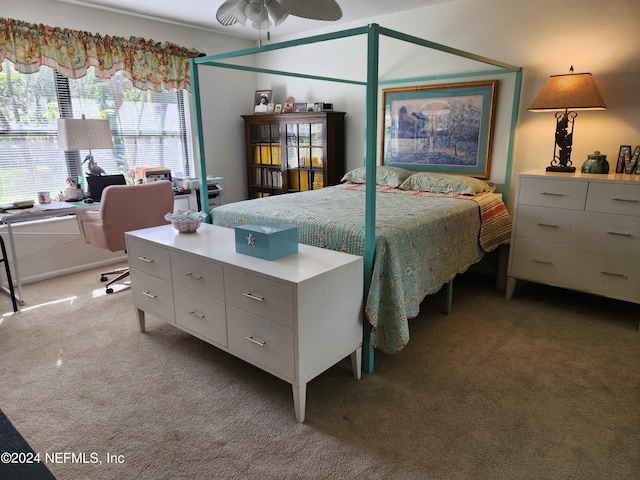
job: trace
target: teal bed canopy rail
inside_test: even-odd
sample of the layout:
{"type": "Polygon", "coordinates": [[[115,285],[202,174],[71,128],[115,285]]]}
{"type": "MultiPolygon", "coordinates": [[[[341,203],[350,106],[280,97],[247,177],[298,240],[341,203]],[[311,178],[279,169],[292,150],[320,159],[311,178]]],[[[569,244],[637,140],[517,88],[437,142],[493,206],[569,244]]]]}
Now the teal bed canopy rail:
{"type": "MultiPolygon", "coordinates": [[[[517,117],[521,87],[521,68],[396,31],[384,28],[375,23],[361,27],[245,49],[191,59],[190,68],[192,90],[193,126],[195,133],[195,153],[199,168],[201,205],[208,205],[206,178],[207,174],[202,120],[201,91],[198,73],[199,66],[230,69],[255,73],[292,77],[362,86],[365,90],[365,115],[364,160],[367,179],[376,179],[378,135],[379,90],[382,85],[422,82],[436,80],[510,74],[514,74],[514,82],[504,183],[498,186],[505,198],[508,194],[512,165],[514,133],[517,117]],[[291,71],[285,71],[228,63],[232,59],[290,48],[352,37],[366,34],[366,80],[360,80],[312,75],[291,71]],[[380,81],[379,76],[380,37],[387,37],[495,67],[490,70],[397,79],[380,81]]],[[[367,181],[365,189],[364,295],[363,303],[365,305],[370,286],[375,249],[375,231],[376,189],[375,181],[367,181]]],[[[362,368],[365,373],[374,373],[374,351],[370,343],[370,323],[363,317],[363,349],[362,368]]],[[[451,290],[448,291],[448,303],[451,303],[451,290]]]]}

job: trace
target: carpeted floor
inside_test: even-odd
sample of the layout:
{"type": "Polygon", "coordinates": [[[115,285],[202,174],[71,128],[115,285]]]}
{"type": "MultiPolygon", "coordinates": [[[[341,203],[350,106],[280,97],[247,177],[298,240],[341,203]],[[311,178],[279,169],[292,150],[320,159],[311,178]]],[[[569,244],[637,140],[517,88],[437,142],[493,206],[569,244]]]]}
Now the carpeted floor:
{"type": "Polygon", "coordinates": [[[95,479],[497,479],[640,479],[640,306],[532,284],[522,284],[510,302],[494,288],[492,279],[472,272],[456,279],[453,316],[444,316],[444,291],[424,301],[421,315],[410,322],[411,338],[408,347],[397,355],[376,355],[376,372],[355,381],[347,358],[308,384],[307,422],[296,424],[290,385],[150,316],[146,335],[139,333],[128,290],[105,296],[95,270],[25,286],[26,304],[14,315],[8,295],[0,294],[0,406],[34,450],[53,459],[46,466],[58,480],[95,479]]]}

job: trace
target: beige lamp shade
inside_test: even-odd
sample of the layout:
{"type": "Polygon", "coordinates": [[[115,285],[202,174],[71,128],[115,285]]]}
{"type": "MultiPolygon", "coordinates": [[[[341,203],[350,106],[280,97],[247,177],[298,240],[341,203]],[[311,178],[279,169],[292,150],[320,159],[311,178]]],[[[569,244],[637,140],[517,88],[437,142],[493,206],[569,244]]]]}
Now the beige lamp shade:
{"type": "Polygon", "coordinates": [[[80,150],[109,149],[113,149],[113,141],[108,120],[100,119],[85,119],[83,114],[83,119],[58,119],[57,123],[58,131],[58,148],[62,150],[80,150]]]}
{"type": "Polygon", "coordinates": [[[541,90],[531,104],[528,110],[536,112],[574,110],[605,110],[606,106],[593,78],[590,73],[568,74],[550,76],[541,90]]]}

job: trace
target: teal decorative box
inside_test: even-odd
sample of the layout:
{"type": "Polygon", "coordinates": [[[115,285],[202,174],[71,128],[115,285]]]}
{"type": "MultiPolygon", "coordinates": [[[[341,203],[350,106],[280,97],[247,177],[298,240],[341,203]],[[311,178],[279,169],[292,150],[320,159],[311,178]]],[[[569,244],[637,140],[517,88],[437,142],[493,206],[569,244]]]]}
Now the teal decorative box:
{"type": "Polygon", "coordinates": [[[236,252],[268,260],[272,260],[296,253],[298,252],[298,228],[292,225],[269,222],[258,222],[256,223],[243,225],[235,227],[235,236],[236,252]]]}

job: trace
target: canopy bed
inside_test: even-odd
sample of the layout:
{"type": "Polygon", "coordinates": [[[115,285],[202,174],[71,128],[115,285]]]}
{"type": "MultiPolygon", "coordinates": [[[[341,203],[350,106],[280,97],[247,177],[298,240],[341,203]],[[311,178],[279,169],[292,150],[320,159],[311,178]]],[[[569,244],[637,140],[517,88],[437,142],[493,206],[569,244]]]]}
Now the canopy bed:
{"type": "MultiPolygon", "coordinates": [[[[197,70],[203,66],[294,77],[362,86],[365,91],[364,167],[360,168],[363,181],[348,181],[346,185],[267,198],[250,200],[280,213],[285,209],[288,215],[294,216],[294,211],[287,208],[285,197],[313,195],[312,204],[322,204],[329,196],[346,198],[345,205],[359,205],[363,221],[358,224],[358,238],[351,250],[364,257],[364,305],[370,296],[378,296],[378,313],[398,308],[397,303],[406,303],[406,315],[415,317],[417,306],[424,296],[435,291],[454,277],[504,240],[506,209],[500,208],[500,222],[491,222],[489,214],[483,216],[482,212],[490,212],[497,196],[489,188],[471,192],[444,195],[417,188],[397,189],[401,185],[384,185],[377,181],[381,173],[393,168],[378,165],[378,151],[379,105],[382,86],[413,85],[449,79],[488,78],[507,78],[513,94],[507,103],[508,94],[503,93],[500,136],[503,147],[499,161],[493,161],[486,185],[494,185],[503,196],[507,195],[510,181],[513,137],[520,93],[521,68],[371,24],[363,27],[190,60],[197,156],[199,160],[201,183],[206,182],[206,163],[200,98],[202,94],[197,70]],[[374,280],[374,289],[381,288],[375,276],[388,256],[376,256],[378,230],[395,231],[396,226],[387,221],[388,217],[401,218],[396,209],[402,204],[416,211],[426,205],[426,210],[434,210],[436,200],[449,217],[462,216],[472,230],[443,240],[437,247],[448,247],[471,237],[473,244],[459,247],[470,251],[464,257],[466,265],[454,265],[452,271],[430,283],[425,279],[410,282],[418,289],[410,298],[386,305],[388,295],[369,291],[374,280]],[[235,64],[230,60],[272,51],[344,39],[358,36],[366,36],[366,78],[362,80],[328,77],[235,64]],[[493,70],[475,70],[425,76],[408,76],[390,79],[379,79],[380,38],[388,38],[421,51],[453,56],[483,67],[492,66],[493,70]],[[477,238],[484,225],[491,238],[483,247],[477,238]]],[[[385,351],[396,351],[402,348],[408,339],[408,330],[394,326],[384,332],[384,339],[378,333],[378,326],[369,311],[363,334],[363,371],[373,373],[373,344],[385,351]]],[[[235,208],[248,202],[238,202],[237,206],[215,213],[216,223],[230,226],[259,218],[250,216],[250,211],[235,208]]],[[[397,164],[413,173],[432,170],[443,172],[442,166],[397,164]]],[[[317,245],[318,232],[301,228],[301,243],[306,238],[317,245]]],[[[402,276],[411,262],[402,260],[390,275],[402,276]]],[[[330,239],[323,239],[325,248],[344,249],[344,244],[330,239]]],[[[445,258],[456,257],[458,248],[445,253],[445,258]]],[[[441,266],[424,264],[427,269],[440,269],[441,266]]],[[[324,221],[337,217],[324,214],[324,221]]],[[[424,223],[417,222],[417,230],[423,229],[424,223]]],[[[411,241],[424,242],[408,234],[411,241]]],[[[201,186],[202,195],[206,195],[206,188],[201,186]]],[[[418,61],[428,58],[414,56],[418,61]]],[[[382,118],[387,114],[383,107],[382,118]]],[[[207,204],[204,197],[201,204],[207,204]]]]}

